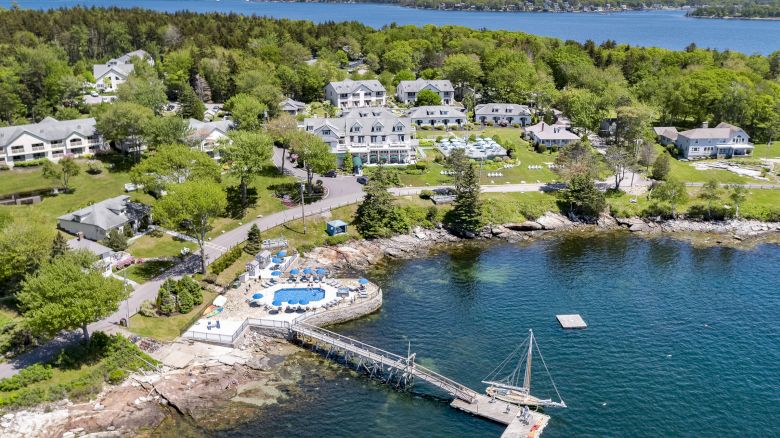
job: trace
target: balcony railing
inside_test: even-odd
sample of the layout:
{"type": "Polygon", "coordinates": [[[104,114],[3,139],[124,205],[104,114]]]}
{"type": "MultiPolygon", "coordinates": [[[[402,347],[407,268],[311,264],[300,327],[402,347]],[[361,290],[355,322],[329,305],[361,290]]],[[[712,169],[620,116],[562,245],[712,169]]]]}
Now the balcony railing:
{"type": "Polygon", "coordinates": [[[33,146],[32,149],[33,153],[34,152],[44,151],[45,150],[45,146],[33,146]]]}

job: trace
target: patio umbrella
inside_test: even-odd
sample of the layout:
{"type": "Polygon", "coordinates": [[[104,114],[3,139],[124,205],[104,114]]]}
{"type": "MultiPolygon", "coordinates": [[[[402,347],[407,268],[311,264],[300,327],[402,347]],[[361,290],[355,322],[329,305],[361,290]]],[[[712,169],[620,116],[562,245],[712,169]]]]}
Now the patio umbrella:
{"type": "Polygon", "coordinates": [[[272,262],[276,264],[282,263],[283,261],[283,259],[275,257],[273,259],[272,257],[272,262]]]}
{"type": "Polygon", "coordinates": [[[279,271],[272,271],[271,274],[272,276],[277,277],[281,275],[281,272],[279,271]]]}
{"type": "Polygon", "coordinates": [[[301,272],[297,269],[293,269],[288,272],[292,275],[297,275],[301,272]]]}
{"type": "Polygon", "coordinates": [[[327,274],[327,270],[320,268],[319,268],[315,271],[317,275],[325,275],[327,274]]]}
{"type": "Polygon", "coordinates": [[[252,295],[252,299],[259,299],[263,298],[263,294],[259,293],[256,293],[252,295]]]}
{"type": "Polygon", "coordinates": [[[285,257],[287,255],[287,251],[285,250],[281,250],[283,251],[279,251],[277,254],[278,257],[285,257]]]}
{"type": "Polygon", "coordinates": [[[359,284],[364,285],[369,283],[369,281],[368,280],[364,278],[360,278],[358,281],[359,284]]]}
{"type": "Polygon", "coordinates": [[[282,302],[280,300],[276,300],[272,302],[272,305],[277,307],[282,306],[282,302]]]}
{"type": "Polygon", "coordinates": [[[313,270],[310,268],[305,268],[303,271],[303,273],[309,275],[313,273],[313,270]]]}

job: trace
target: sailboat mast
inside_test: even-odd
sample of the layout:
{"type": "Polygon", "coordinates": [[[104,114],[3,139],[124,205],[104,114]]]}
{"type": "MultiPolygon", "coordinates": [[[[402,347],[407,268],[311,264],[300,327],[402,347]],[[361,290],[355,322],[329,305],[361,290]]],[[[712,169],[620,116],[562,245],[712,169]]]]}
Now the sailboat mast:
{"type": "Polygon", "coordinates": [[[523,387],[524,387],[528,394],[530,394],[531,386],[531,377],[532,359],[533,345],[534,341],[532,329],[529,329],[529,347],[527,357],[526,371],[525,372],[523,387]]]}

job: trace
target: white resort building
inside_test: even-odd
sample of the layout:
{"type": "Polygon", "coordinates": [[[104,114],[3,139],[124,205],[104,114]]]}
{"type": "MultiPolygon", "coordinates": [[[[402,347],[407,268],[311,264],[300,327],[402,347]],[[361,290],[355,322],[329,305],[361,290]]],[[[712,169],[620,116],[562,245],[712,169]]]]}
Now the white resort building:
{"type": "Polygon", "coordinates": [[[476,123],[485,124],[489,122],[498,125],[510,126],[516,124],[522,127],[530,125],[532,114],[530,108],[525,105],[502,103],[489,103],[477,105],[474,110],[476,123]]]}
{"type": "Polygon", "coordinates": [[[525,128],[526,137],[535,145],[543,145],[549,148],[560,148],[576,141],[580,140],[580,137],[566,129],[565,125],[550,125],[543,122],[538,123],[538,124],[525,128]]]}
{"type": "Polygon", "coordinates": [[[408,104],[414,104],[419,93],[424,90],[430,90],[438,94],[441,98],[442,105],[451,105],[454,101],[454,88],[449,80],[434,80],[418,79],[410,81],[408,80],[400,81],[396,89],[396,98],[399,103],[408,104]]]}
{"type": "Polygon", "coordinates": [[[106,64],[97,64],[93,65],[93,75],[95,79],[95,85],[98,90],[102,92],[116,92],[119,85],[127,81],[128,76],[134,69],[134,65],[132,64],[133,58],[139,58],[147,61],[150,65],[154,65],[154,60],[145,50],[137,50],[123,55],[117,58],[109,60],[106,64]]]}
{"type": "Polygon", "coordinates": [[[753,144],[749,142],[749,136],[742,128],[723,122],[713,128],[709,128],[706,122],[699,128],[679,132],[673,127],[657,127],[653,129],[662,145],[674,144],[685,159],[719,158],[726,158],[750,156],[754,148],[753,144]]]}
{"type": "Polygon", "coordinates": [[[422,106],[409,109],[408,115],[414,125],[418,127],[427,126],[433,127],[438,126],[444,126],[445,128],[454,127],[461,128],[467,121],[467,116],[461,109],[443,105],[437,106],[422,106]]]}
{"type": "Polygon", "coordinates": [[[355,81],[347,78],[346,80],[337,82],[330,82],[325,88],[325,97],[334,106],[341,109],[374,106],[384,106],[386,103],[386,90],[378,80],[365,80],[355,81]]]}
{"type": "Polygon", "coordinates": [[[93,154],[106,148],[102,138],[96,130],[94,118],[79,119],[60,121],[48,116],[39,123],[0,128],[0,164],[4,163],[10,167],[16,162],[47,158],[55,161],[65,156],[80,156],[86,154],[93,154]]]}
{"type": "Polygon", "coordinates": [[[413,129],[411,121],[408,117],[399,117],[386,108],[359,108],[346,111],[338,118],[308,118],[304,120],[304,129],[321,137],[325,143],[329,144],[333,153],[337,155],[340,164],[344,158],[347,153],[360,157],[363,164],[400,164],[412,162],[417,141],[412,139],[413,129]]]}
{"type": "Polygon", "coordinates": [[[228,131],[234,127],[233,122],[229,120],[225,120],[209,122],[200,121],[196,119],[190,118],[188,122],[189,126],[189,130],[187,138],[187,142],[194,147],[197,147],[200,151],[205,152],[210,156],[214,158],[219,158],[219,153],[216,149],[220,140],[227,138],[228,131]]]}

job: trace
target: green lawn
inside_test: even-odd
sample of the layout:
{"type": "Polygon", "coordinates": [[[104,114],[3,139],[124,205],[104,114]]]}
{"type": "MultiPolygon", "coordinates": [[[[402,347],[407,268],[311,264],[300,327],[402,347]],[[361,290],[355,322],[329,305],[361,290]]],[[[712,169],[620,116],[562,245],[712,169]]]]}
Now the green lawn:
{"type": "MultiPolygon", "coordinates": [[[[124,194],[124,184],[130,181],[128,173],[123,171],[110,171],[106,168],[101,174],[93,175],[86,173],[86,160],[78,160],[83,170],[80,174],[72,178],[70,184],[73,191],[66,194],[62,193],[58,195],[46,197],[39,204],[19,206],[0,206],[14,216],[24,218],[34,213],[42,220],[55,226],[57,217],[102,200],[124,194]]],[[[8,194],[24,191],[54,187],[60,184],[43,177],[41,167],[27,169],[16,169],[0,172],[0,194],[8,194]]],[[[131,193],[132,198],[148,203],[153,199],[148,195],[141,193],[131,193]]]]}
{"type": "Polygon", "coordinates": [[[766,143],[762,144],[755,144],[755,148],[753,154],[753,158],[780,158],[780,141],[777,140],[772,142],[771,146],[768,149],[766,143]]]}
{"type": "MultiPolygon", "coordinates": [[[[695,162],[686,162],[673,158],[670,160],[671,166],[670,176],[684,182],[706,182],[713,179],[723,184],[746,183],[761,183],[761,180],[739,175],[730,171],[718,169],[699,170],[694,167],[695,162]]],[[[656,150],[658,154],[663,153],[664,150],[662,146],[656,144],[656,150]]],[[[723,160],[700,160],[696,162],[721,161],[723,160]]]]}
{"type": "Polygon", "coordinates": [[[170,261],[148,261],[146,262],[132,265],[122,270],[115,273],[117,276],[122,277],[126,275],[128,279],[136,282],[140,284],[147,282],[161,274],[166,270],[173,266],[174,263],[170,261]]]}
{"type": "Polygon", "coordinates": [[[150,234],[146,234],[133,241],[127,251],[132,255],[136,257],[147,258],[168,257],[172,257],[180,255],[183,248],[188,248],[194,253],[198,247],[196,243],[180,240],[164,233],[161,237],[154,237],[150,234]]]}
{"type": "Polygon", "coordinates": [[[174,339],[180,335],[181,331],[195,319],[198,315],[202,315],[203,310],[213,301],[217,294],[212,292],[203,291],[203,303],[195,308],[187,314],[178,314],[167,317],[147,317],[137,314],[131,317],[128,329],[132,332],[145,337],[150,337],[162,341],[169,341],[174,339]]]}

